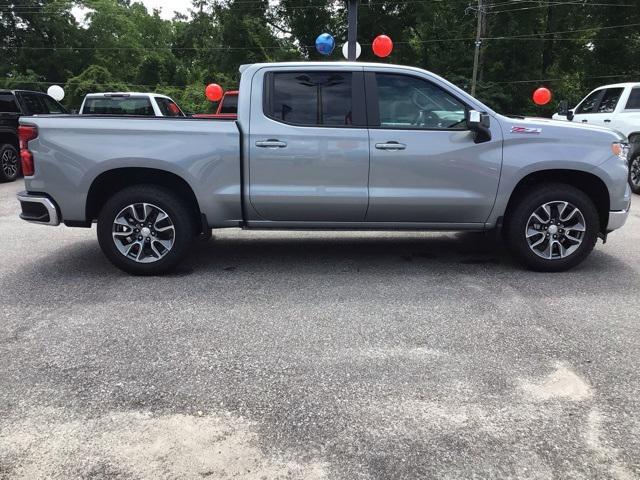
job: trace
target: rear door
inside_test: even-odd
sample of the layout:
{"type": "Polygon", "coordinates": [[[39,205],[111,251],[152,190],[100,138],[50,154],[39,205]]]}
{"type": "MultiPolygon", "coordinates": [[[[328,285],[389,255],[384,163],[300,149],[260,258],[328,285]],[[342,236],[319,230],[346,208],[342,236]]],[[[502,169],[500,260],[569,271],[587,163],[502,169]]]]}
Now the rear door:
{"type": "Polygon", "coordinates": [[[445,224],[483,224],[489,216],[496,197],[502,159],[502,135],[499,125],[494,121],[491,129],[492,137],[491,141],[475,144],[474,134],[466,128],[466,104],[443,86],[418,74],[389,70],[379,71],[373,67],[365,69],[367,103],[370,126],[370,199],[366,220],[373,222],[411,222],[445,224]]]}
{"type": "Polygon", "coordinates": [[[329,222],[358,222],[364,220],[368,201],[369,146],[365,117],[363,75],[361,68],[333,66],[326,67],[302,68],[276,68],[259,70],[253,77],[249,143],[249,190],[251,206],[262,220],[277,221],[329,222]]]}

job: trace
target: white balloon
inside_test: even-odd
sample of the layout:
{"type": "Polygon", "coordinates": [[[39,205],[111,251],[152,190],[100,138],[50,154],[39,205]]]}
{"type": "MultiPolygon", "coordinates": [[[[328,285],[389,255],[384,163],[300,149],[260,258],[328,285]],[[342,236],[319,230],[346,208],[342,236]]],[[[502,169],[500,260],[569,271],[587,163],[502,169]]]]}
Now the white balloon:
{"type": "MultiPolygon", "coordinates": [[[[343,45],[342,49],[342,53],[345,59],[348,59],[348,42],[343,45]]],[[[362,52],[361,46],[358,41],[357,43],[356,41],[356,60],[361,54],[361,50],[362,52]]]]}
{"type": "Polygon", "coordinates": [[[65,93],[62,87],[61,87],[57,85],[53,85],[48,88],[47,93],[50,96],[55,100],[57,101],[61,101],[64,97],[65,93]]]}

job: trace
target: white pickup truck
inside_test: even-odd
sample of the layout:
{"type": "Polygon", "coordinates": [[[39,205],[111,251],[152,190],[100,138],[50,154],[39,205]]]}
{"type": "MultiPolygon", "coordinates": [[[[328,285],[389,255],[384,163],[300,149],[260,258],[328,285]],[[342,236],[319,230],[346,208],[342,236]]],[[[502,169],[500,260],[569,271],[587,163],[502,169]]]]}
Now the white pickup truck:
{"type": "Polygon", "coordinates": [[[184,117],[185,115],[175,102],[169,97],[164,95],[152,93],[124,92],[108,92],[104,93],[91,93],[86,95],[78,113],[82,115],[125,115],[165,117],[184,117]]]}
{"type": "Polygon", "coordinates": [[[640,194],[640,82],[638,83],[624,83],[602,86],[592,91],[574,109],[568,109],[564,106],[553,116],[553,120],[568,120],[574,122],[609,127],[622,133],[628,137],[630,145],[629,166],[629,181],[634,192],[640,194]]]}

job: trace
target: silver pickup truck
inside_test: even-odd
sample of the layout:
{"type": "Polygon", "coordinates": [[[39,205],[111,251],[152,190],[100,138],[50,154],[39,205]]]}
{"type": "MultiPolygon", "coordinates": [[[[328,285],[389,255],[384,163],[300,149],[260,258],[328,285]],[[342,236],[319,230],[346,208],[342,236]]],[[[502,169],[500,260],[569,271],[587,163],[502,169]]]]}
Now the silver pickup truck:
{"type": "Polygon", "coordinates": [[[630,205],[626,137],[609,129],[541,119],[510,118],[502,116],[441,77],[420,69],[386,64],[307,62],[244,65],[242,69],[237,121],[184,118],[139,118],[75,116],[41,116],[21,119],[20,138],[26,190],[18,195],[24,220],[41,224],[89,227],[96,220],[98,241],[107,258],[118,267],[133,274],[158,274],[172,268],[186,256],[196,235],[208,235],[213,228],[240,227],[249,229],[502,230],[512,254],[529,268],[546,271],[563,271],[583,261],[598,240],[625,223],[630,205]]]}

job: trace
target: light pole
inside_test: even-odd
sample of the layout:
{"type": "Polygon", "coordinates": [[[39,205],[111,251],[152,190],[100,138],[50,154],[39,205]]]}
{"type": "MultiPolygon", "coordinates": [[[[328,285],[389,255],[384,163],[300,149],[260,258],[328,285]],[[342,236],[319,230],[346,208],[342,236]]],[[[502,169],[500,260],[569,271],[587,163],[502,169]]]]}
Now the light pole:
{"type": "Polygon", "coordinates": [[[356,61],[356,53],[357,31],[358,9],[358,0],[347,0],[348,6],[348,33],[347,37],[348,47],[348,53],[347,57],[348,61],[356,61]]]}

